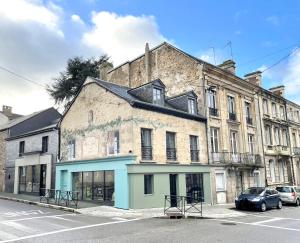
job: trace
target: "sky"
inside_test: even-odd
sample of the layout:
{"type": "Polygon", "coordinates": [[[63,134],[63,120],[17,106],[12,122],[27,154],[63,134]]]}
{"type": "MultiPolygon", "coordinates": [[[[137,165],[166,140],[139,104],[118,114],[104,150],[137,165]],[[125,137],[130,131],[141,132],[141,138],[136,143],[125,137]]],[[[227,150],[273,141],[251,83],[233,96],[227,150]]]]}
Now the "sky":
{"type": "Polygon", "coordinates": [[[265,1],[255,0],[247,1],[229,0],[225,1],[209,0],[164,1],[154,0],[75,0],[0,0],[0,106],[5,105],[12,106],[15,113],[27,114],[53,106],[54,102],[44,89],[45,85],[51,85],[60,72],[64,71],[68,58],[79,56],[86,58],[95,57],[107,54],[115,66],[123,62],[131,59],[143,53],[146,41],[150,44],[150,48],[166,41],[193,55],[213,64],[219,64],[228,59],[233,59],[236,63],[237,75],[242,77],[247,73],[259,70],[263,71],[263,87],[268,88],[284,84],[286,97],[300,104],[300,48],[300,30],[300,1],[294,0],[273,0],[265,1]],[[33,84],[4,70],[5,68],[34,82],[33,84]]]}

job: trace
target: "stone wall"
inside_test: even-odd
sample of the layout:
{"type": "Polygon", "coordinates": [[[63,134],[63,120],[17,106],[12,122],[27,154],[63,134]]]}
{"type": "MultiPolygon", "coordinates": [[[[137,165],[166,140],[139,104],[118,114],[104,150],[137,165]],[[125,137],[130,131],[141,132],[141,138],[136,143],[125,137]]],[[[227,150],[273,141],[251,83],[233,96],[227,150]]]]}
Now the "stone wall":
{"type": "Polygon", "coordinates": [[[0,192],[4,190],[4,178],[5,174],[3,169],[6,167],[4,167],[5,163],[5,139],[7,136],[7,132],[6,130],[4,131],[0,131],[0,192]]]}

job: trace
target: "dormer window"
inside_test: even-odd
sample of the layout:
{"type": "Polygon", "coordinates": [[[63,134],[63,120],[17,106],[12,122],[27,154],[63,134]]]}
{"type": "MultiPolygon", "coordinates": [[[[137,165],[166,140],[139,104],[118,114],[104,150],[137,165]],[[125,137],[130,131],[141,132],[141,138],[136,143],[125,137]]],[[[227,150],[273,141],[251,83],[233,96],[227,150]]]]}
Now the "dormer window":
{"type": "Polygon", "coordinates": [[[153,104],[155,104],[159,105],[163,104],[163,93],[162,89],[157,88],[153,88],[153,104]]]}
{"type": "Polygon", "coordinates": [[[188,101],[188,113],[192,114],[196,114],[196,103],[195,99],[189,98],[188,101]]]}

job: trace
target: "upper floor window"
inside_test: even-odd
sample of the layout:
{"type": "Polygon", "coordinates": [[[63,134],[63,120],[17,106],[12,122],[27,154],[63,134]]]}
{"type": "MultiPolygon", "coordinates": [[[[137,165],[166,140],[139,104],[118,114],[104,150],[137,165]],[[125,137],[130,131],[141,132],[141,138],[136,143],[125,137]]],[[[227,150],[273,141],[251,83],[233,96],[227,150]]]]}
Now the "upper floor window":
{"type": "Polygon", "coordinates": [[[43,138],[42,136],[42,152],[44,153],[48,152],[48,136],[44,136],[43,138]]]}
{"type": "Polygon", "coordinates": [[[145,160],[152,160],[152,131],[153,130],[149,129],[142,128],[141,131],[141,145],[142,159],[145,160]]]}
{"type": "Polygon", "coordinates": [[[195,99],[189,98],[188,99],[188,113],[192,114],[196,114],[196,103],[195,99]]]}
{"type": "Polygon", "coordinates": [[[119,135],[119,131],[110,131],[108,132],[108,136],[107,149],[108,155],[112,155],[119,154],[120,152],[120,148],[119,135]]]}
{"type": "Polygon", "coordinates": [[[265,139],[266,145],[272,145],[272,134],[270,125],[265,125],[265,139]]]}
{"type": "Polygon", "coordinates": [[[280,117],[281,119],[285,119],[284,108],[284,106],[280,106],[280,117]]]}
{"type": "Polygon", "coordinates": [[[282,144],[283,146],[287,146],[288,145],[287,140],[287,130],[286,129],[282,129],[282,144]]]}
{"type": "Polygon", "coordinates": [[[195,136],[191,135],[190,138],[190,147],[191,161],[195,162],[198,161],[199,161],[199,149],[198,140],[198,136],[195,136]]]}
{"type": "Polygon", "coordinates": [[[235,100],[233,96],[228,96],[228,105],[229,119],[234,121],[235,119],[236,121],[235,106],[235,100]]]}
{"type": "Polygon", "coordinates": [[[219,129],[217,128],[211,128],[210,132],[211,140],[211,149],[212,153],[218,153],[219,151],[219,129]]]}
{"type": "Polygon", "coordinates": [[[254,154],[254,135],[252,134],[248,134],[248,142],[249,154],[254,154]]]}
{"type": "Polygon", "coordinates": [[[19,146],[19,156],[23,156],[22,155],[25,151],[25,141],[20,141],[19,146]]]}
{"type": "Polygon", "coordinates": [[[299,122],[300,120],[299,111],[298,110],[294,112],[295,121],[299,122]]]}
{"type": "Polygon", "coordinates": [[[93,124],[94,116],[93,117],[93,112],[91,109],[88,113],[88,124],[91,125],[93,124]]]}
{"type": "Polygon", "coordinates": [[[176,143],[175,136],[176,138],[176,133],[172,132],[166,132],[166,148],[167,160],[177,161],[175,160],[177,159],[176,152],[176,143]]]}
{"type": "Polygon", "coordinates": [[[272,116],[275,117],[277,116],[277,108],[276,103],[273,102],[272,105],[272,116]]]}
{"type": "Polygon", "coordinates": [[[75,158],[75,139],[73,139],[69,141],[68,144],[67,151],[68,149],[68,160],[71,160],[75,158]]]}
{"type": "Polygon", "coordinates": [[[252,125],[251,110],[251,104],[249,102],[245,102],[245,106],[246,120],[247,124],[248,124],[252,125]]]}
{"type": "Polygon", "coordinates": [[[293,109],[291,108],[290,107],[289,114],[289,119],[292,120],[294,119],[293,113],[293,109]]]}
{"type": "Polygon", "coordinates": [[[274,127],[274,131],[275,145],[280,145],[280,141],[281,143],[280,138],[280,131],[279,127],[274,127]]]}
{"type": "Polygon", "coordinates": [[[162,89],[157,88],[153,88],[153,104],[157,104],[159,105],[163,104],[163,93],[162,89]]]}
{"type": "Polygon", "coordinates": [[[216,91],[214,90],[209,90],[208,95],[208,103],[209,111],[210,115],[214,116],[218,116],[217,104],[216,95],[216,91]]]}
{"type": "Polygon", "coordinates": [[[237,133],[236,131],[231,131],[230,139],[231,145],[231,151],[233,154],[237,154],[238,150],[238,140],[237,142],[238,138],[237,133]]]}
{"type": "Polygon", "coordinates": [[[293,145],[295,147],[297,147],[296,134],[297,133],[292,133],[293,145]]]}
{"type": "Polygon", "coordinates": [[[263,112],[264,114],[268,114],[269,113],[268,108],[268,100],[267,99],[263,99],[263,112]]]}

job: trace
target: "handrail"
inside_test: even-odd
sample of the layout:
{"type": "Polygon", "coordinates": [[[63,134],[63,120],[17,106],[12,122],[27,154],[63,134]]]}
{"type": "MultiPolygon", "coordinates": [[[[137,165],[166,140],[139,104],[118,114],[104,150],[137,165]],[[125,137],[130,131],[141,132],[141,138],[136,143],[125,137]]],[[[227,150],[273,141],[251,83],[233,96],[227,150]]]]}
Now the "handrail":
{"type": "Polygon", "coordinates": [[[41,188],[40,191],[40,202],[45,202],[48,204],[52,204],[61,205],[62,202],[66,207],[67,207],[71,205],[71,204],[75,204],[74,205],[77,209],[78,207],[79,192],[77,191],[65,191],[61,190],[49,189],[41,188]]]}

